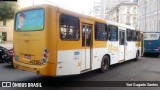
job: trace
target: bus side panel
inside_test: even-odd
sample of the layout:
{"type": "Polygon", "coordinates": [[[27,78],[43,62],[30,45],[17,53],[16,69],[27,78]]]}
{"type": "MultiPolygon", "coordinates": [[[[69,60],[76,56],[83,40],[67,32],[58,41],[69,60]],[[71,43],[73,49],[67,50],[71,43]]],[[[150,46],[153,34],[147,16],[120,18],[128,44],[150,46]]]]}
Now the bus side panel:
{"type": "Polygon", "coordinates": [[[135,58],[135,54],[136,55],[134,48],[135,50],[135,44],[134,43],[136,42],[130,41],[128,42],[127,43],[125,51],[125,60],[129,60],[135,58]]]}
{"type": "Polygon", "coordinates": [[[49,8],[48,6],[47,13],[46,19],[47,19],[46,25],[47,29],[46,38],[45,43],[46,41],[46,48],[47,48],[49,52],[48,65],[50,66],[46,66],[49,68],[44,69],[43,68],[41,72],[45,73],[49,73],[51,77],[52,76],[56,76],[56,68],[57,58],[56,60],[57,56],[57,26],[56,28],[57,22],[56,24],[57,20],[56,22],[57,19],[56,14],[57,13],[56,8],[51,8],[51,7],[49,8]]]}
{"type": "Polygon", "coordinates": [[[57,46],[57,61],[56,65],[57,63],[56,75],[59,76],[67,75],[80,74],[80,65],[81,61],[80,63],[81,57],[81,48],[82,42],[81,44],[81,39],[76,41],[74,40],[61,40],[60,35],[60,13],[58,13],[57,16],[57,23],[58,21],[57,28],[57,33],[58,37],[57,46]]]}
{"type": "Polygon", "coordinates": [[[114,64],[118,63],[120,61],[119,58],[119,41],[109,41],[108,44],[108,52],[110,56],[110,63],[111,65],[114,64]]]}
{"type": "Polygon", "coordinates": [[[101,63],[103,56],[107,54],[108,51],[107,46],[107,41],[94,41],[93,48],[93,55],[92,59],[93,57],[92,62],[92,70],[93,70],[97,69],[101,67],[101,63]]]}

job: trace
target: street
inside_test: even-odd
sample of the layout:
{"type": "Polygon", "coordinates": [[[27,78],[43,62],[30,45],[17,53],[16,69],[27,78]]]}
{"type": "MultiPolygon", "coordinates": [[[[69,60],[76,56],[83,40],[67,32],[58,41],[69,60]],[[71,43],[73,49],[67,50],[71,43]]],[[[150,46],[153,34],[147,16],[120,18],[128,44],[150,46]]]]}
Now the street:
{"type": "Polygon", "coordinates": [[[49,77],[43,76],[28,72],[16,69],[13,68],[13,66],[6,63],[0,63],[0,81],[37,81],[51,82],[58,81],[160,81],[160,77],[159,79],[160,73],[160,61],[159,57],[153,56],[149,56],[147,57],[142,57],[138,62],[132,61],[130,61],[120,64],[113,65],[111,66],[109,71],[105,73],[99,73],[97,70],[86,73],[79,75],[70,76],[60,77],[49,77]]]}

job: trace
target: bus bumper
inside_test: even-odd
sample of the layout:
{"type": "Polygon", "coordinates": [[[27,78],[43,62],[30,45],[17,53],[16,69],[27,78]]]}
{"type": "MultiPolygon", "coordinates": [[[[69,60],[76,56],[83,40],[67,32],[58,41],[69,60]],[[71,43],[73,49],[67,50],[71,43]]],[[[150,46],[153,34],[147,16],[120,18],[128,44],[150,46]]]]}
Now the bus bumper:
{"type": "Polygon", "coordinates": [[[56,65],[54,64],[48,63],[45,65],[39,66],[35,65],[31,65],[23,63],[13,60],[14,68],[20,69],[26,71],[39,74],[41,75],[50,76],[56,76],[56,67],[55,69],[56,65]]]}
{"type": "Polygon", "coordinates": [[[145,48],[144,53],[151,53],[160,54],[160,49],[146,49],[145,48]]]}

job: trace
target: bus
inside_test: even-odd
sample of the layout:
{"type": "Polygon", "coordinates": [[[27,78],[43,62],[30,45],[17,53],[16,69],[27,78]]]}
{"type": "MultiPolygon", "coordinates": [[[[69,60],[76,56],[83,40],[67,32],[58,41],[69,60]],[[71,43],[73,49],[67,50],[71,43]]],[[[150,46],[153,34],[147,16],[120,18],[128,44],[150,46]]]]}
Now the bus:
{"type": "Polygon", "coordinates": [[[145,54],[149,53],[158,54],[156,55],[160,54],[160,32],[144,32],[144,52],[145,54]]]}
{"type": "Polygon", "coordinates": [[[123,25],[106,20],[89,16],[76,13],[56,6],[50,5],[44,4],[46,5],[41,5],[33,6],[26,8],[22,9],[16,13],[15,17],[14,34],[14,60],[13,60],[15,68],[30,72],[36,73],[41,75],[50,76],[56,76],[75,75],[79,74],[98,69],[102,72],[106,72],[109,68],[109,66],[117,63],[121,63],[125,61],[133,59],[136,60],[141,56],[141,48],[140,31],[136,31],[135,28],[123,25]]]}

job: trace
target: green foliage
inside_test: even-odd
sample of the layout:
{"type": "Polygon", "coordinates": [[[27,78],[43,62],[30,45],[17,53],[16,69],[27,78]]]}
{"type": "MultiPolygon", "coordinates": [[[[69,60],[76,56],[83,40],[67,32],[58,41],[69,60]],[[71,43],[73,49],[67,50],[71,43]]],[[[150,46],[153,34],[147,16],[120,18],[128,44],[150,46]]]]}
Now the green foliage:
{"type": "Polygon", "coordinates": [[[13,19],[14,17],[14,15],[17,9],[18,5],[16,2],[0,2],[0,21],[4,20],[2,21],[4,21],[8,19],[13,19]]]}

